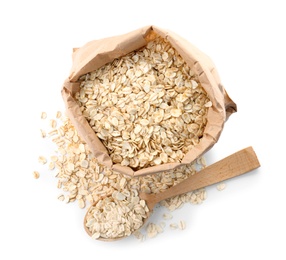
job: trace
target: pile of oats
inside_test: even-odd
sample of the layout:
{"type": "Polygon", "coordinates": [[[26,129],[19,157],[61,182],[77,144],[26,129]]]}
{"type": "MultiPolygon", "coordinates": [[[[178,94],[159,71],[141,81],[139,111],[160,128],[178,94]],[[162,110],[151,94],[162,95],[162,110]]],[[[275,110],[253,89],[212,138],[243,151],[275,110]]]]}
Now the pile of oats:
{"type": "MultiPolygon", "coordinates": [[[[38,161],[42,164],[45,163],[50,171],[54,171],[57,182],[57,187],[61,190],[58,199],[67,203],[72,202],[77,202],[80,208],[85,208],[93,204],[94,202],[99,201],[98,206],[108,208],[107,204],[113,202],[106,198],[112,198],[111,200],[119,202],[111,205],[115,207],[115,211],[120,212],[121,208],[131,207],[131,216],[127,217],[129,228],[124,231],[127,235],[143,223],[144,216],[148,210],[145,206],[144,202],[139,200],[138,191],[150,193],[158,193],[177,184],[191,175],[195,174],[200,167],[205,167],[205,161],[200,159],[193,163],[176,169],[157,174],[138,177],[131,177],[115,172],[100,164],[91,152],[87,145],[79,136],[75,128],[67,117],[61,115],[60,120],[57,116],[57,127],[53,129],[54,123],[47,132],[47,134],[42,137],[55,143],[56,147],[55,152],[48,157],[40,156],[38,161]],[[136,206],[134,202],[138,202],[140,206],[136,206]],[[136,211],[140,216],[134,216],[136,211]],[[136,226],[131,224],[136,222],[136,226]]],[[[181,195],[161,202],[158,206],[162,206],[171,211],[181,207],[186,203],[199,204],[206,198],[206,192],[204,188],[196,191],[181,195]]],[[[97,221],[93,221],[91,217],[87,224],[91,231],[94,238],[108,236],[120,233],[121,228],[117,230],[117,225],[113,225],[114,230],[112,229],[106,233],[105,231],[107,226],[98,228],[97,221]]],[[[146,229],[147,237],[153,237],[162,232],[164,223],[156,224],[156,229],[148,227],[152,223],[147,223],[146,229]]],[[[140,231],[136,231],[133,235],[142,241],[146,236],[140,231]]],[[[101,216],[106,219],[116,217],[113,214],[101,216]]],[[[34,171],[33,176],[37,179],[41,174],[37,171],[34,171]]],[[[167,220],[167,215],[163,220],[167,220]]]]}
{"type": "Polygon", "coordinates": [[[148,208],[144,200],[140,200],[137,190],[132,190],[131,193],[128,189],[123,192],[115,191],[110,197],[106,197],[98,202],[90,208],[86,217],[85,222],[86,227],[92,235],[92,238],[96,239],[99,238],[104,238],[111,239],[125,237],[130,235],[134,232],[142,227],[147,216],[148,208]]]}
{"type": "Polygon", "coordinates": [[[107,149],[113,162],[136,169],[172,162],[180,162],[184,156],[193,146],[198,144],[206,126],[208,108],[213,105],[198,80],[196,75],[168,41],[158,37],[141,49],[113,61],[95,71],[81,77],[82,82],[79,91],[75,96],[85,118],[107,149]]]}

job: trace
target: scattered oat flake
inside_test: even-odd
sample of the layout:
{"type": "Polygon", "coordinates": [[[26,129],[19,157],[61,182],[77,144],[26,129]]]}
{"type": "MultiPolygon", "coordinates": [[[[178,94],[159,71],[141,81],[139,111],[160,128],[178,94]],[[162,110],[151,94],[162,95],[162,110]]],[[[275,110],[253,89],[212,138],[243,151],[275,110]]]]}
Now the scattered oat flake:
{"type": "Polygon", "coordinates": [[[52,129],[49,133],[48,131],[49,136],[53,136],[58,134],[58,132],[55,128],[53,131],[52,129]]]}
{"type": "Polygon", "coordinates": [[[62,116],[62,113],[59,111],[57,111],[56,116],[57,120],[58,119],[62,116]]]}
{"type": "Polygon", "coordinates": [[[51,161],[56,162],[58,161],[58,157],[56,156],[52,156],[50,157],[51,161]]]}
{"type": "Polygon", "coordinates": [[[163,216],[163,217],[165,220],[172,219],[173,218],[172,214],[168,213],[164,213],[163,216]]]}
{"type": "Polygon", "coordinates": [[[57,124],[56,120],[52,119],[50,121],[50,125],[52,128],[56,128],[57,124]]]}
{"type": "Polygon", "coordinates": [[[170,226],[170,228],[174,230],[178,228],[178,225],[175,223],[171,223],[170,226]]]}
{"type": "Polygon", "coordinates": [[[83,199],[79,199],[78,202],[78,204],[81,209],[85,208],[85,201],[83,199]]]}
{"type": "Polygon", "coordinates": [[[40,162],[38,163],[45,164],[47,163],[47,159],[43,156],[39,156],[38,161],[40,162]]]}
{"type": "Polygon", "coordinates": [[[45,130],[40,129],[42,138],[45,138],[46,137],[46,133],[45,130]]]}
{"type": "Polygon", "coordinates": [[[162,233],[164,230],[164,229],[160,224],[156,224],[156,229],[158,233],[162,233]]]}
{"type": "Polygon", "coordinates": [[[216,186],[218,191],[221,191],[225,189],[226,188],[226,184],[224,183],[220,183],[216,186]]]}
{"type": "Polygon", "coordinates": [[[55,164],[52,160],[49,164],[49,170],[53,170],[55,168],[55,164]]]}
{"type": "Polygon", "coordinates": [[[46,112],[42,112],[41,115],[41,119],[46,119],[47,117],[47,113],[46,112]]]}
{"type": "Polygon", "coordinates": [[[65,196],[61,194],[61,195],[58,196],[58,200],[63,201],[64,201],[65,197],[65,196]]]}
{"type": "Polygon", "coordinates": [[[147,228],[146,226],[147,231],[147,235],[149,238],[153,238],[157,236],[158,232],[157,229],[157,225],[153,223],[148,223],[147,228]]]}
{"type": "Polygon", "coordinates": [[[185,221],[181,220],[180,222],[179,220],[179,225],[178,226],[180,230],[184,230],[186,228],[186,224],[185,221]]]}
{"type": "Polygon", "coordinates": [[[38,171],[34,171],[33,173],[33,177],[36,179],[37,179],[41,176],[40,175],[38,171]]]}
{"type": "Polygon", "coordinates": [[[144,235],[139,231],[141,230],[136,230],[133,234],[135,238],[140,239],[138,240],[143,241],[144,237],[144,235]]]}

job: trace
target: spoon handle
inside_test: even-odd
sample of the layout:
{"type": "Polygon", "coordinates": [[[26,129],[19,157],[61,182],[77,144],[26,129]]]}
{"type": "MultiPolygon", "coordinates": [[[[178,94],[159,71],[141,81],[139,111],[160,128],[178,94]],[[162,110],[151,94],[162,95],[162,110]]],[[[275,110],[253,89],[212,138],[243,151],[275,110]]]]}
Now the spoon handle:
{"type": "Polygon", "coordinates": [[[156,194],[149,194],[148,199],[149,209],[152,208],[159,202],[166,199],[202,188],[222,181],[244,174],[261,166],[254,151],[252,147],[247,147],[203,169],[196,174],[189,177],[183,181],[176,185],[170,188],[163,192],[156,194]]]}

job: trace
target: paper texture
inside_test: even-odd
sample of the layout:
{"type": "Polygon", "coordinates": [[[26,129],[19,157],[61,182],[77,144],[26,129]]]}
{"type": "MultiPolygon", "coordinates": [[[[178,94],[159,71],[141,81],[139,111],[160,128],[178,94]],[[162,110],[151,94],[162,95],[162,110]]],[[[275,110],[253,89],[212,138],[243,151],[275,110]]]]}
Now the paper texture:
{"type": "Polygon", "coordinates": [[[74,49],[73,58],[73,62],[69,77],[65,80],[62,90],[62,94],[66,107],[67,113],[82,139],[87,143],[92,152],[99,162],[111,168],[115,171],[132,176],[137,176],[157,173],[176,168],[184,164],[189,164],[197,158],[213,147],[218,140],[223,129],[224,124],[230,115],[236,111],[236,105],[229,97],[221,83],[219,76],[211,59],[205,54],[190,43],[173,32],[159,28],[155,26],[147,26],[126,34],[89,42],[80,48],[74,49]],[[113,164],[108,152],[82,114],[79,107],[74,98],[74,94],[79,91],[80,82],[78,81],[81,76],[95,70],[119,57],[123,56],[146,45],[151,40],[156,36],[156,34],[168,40],[198,76],[200,82],[207,93],[213,105],[209,108],[207,118],[208,121],[202,138],[198,145],[194,146],[185,156],[181,162],[175,163],[169,163],[141,169],[136,171],[129,167],[113,164]]]}

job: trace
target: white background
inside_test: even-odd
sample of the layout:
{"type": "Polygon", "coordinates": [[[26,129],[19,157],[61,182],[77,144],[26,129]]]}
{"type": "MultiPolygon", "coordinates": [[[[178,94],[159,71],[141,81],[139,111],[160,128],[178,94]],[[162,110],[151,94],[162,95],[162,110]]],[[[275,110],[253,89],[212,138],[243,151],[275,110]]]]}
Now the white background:
{"type": "MultiPolygon", "coordinates": [[[[153,1],[88,1],[84,0],[76,1],[11,1],[0,2],[0,27],[1,115],[0,142],[1,146],[0,227],[1,250],[0,259],[141,259],[154,258],[167,259],[253,259],[286,259],[285,239],[286,229],[285,190],[286,180],[285,163],[285,100],[286,42],[285,38],[286,12],[284,0],[258,1],[203,1],[153,1]],[[259,170],[226,182],[227,188],[219,193],[214,185],[207,188],[208,198],[202,205],[187,205],[173,213],[173,221],[186,220],[187,226],[185,231],[173,231],[168,228],[156,238],[141,243],[133,237],[113,243],[107,243],[91,240],[84,231],[82,223],[84,211],[79,209],[76,204],[63,204],[56,199],[59,193],[53,174],[37,163],[38,155],[49,155],[54,148],[49,141],[42,141],[38,130],[44,127],[40,117],[41,111],[47,111],[50,118],[54,118],[56,111],[64,108],[60,93],[61,86],[71,67],[72,47],[79,47],[92,40],[124,33],[151,24],[171,30],[188,40],[211,57],[231,98],[237,103],[238,112],[230,117],[217,144],[206,155],[208,165],[246,146],[253,146],[262,165],[259,170]],[[31,174],[35,170],[40,171],[41,177],[36,181],[31,174]]],[[[157,221],[163,219],[159,210],[153,218],[157,221]]]]}

